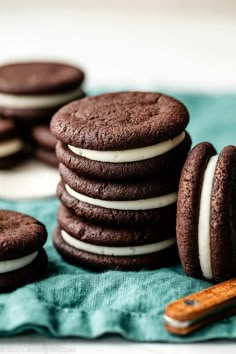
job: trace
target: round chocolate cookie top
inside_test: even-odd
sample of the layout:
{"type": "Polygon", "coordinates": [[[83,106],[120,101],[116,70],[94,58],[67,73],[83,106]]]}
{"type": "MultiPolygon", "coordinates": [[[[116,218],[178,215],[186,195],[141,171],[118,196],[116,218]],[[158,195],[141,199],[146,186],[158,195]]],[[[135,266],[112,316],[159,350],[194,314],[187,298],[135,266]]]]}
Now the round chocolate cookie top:
{"type": "Polygon", "coordinates": [[[75,101],[61,108],[53,117],[51,124],[51,129],[56,138],[67,144],[78,147],[91,150],[114,150],[131,149],[153,145],[174,138],[184,131],[189,121],[189,115],[187,110],[183,104],[175,99],[159,93],[141,92],[119,92],[84,98],[78,101],[75,101]]]}
{"type": "Polygon", "coordinates": [[[11,139],[17,135],[17,130],[14,121],[13,121],[9,119],[5,119],[0,117],[0,141],[5,140],[11,139]]]}
{"type": "Polygon", "coordinates": [[[20,62],[1,66],[0,67],[0,92],[3,93],[22,95],[27,94],[27,95],[55,93],[63,92],[68,90],[72,90],[82,83],[84,77],[84,73],[79,68],[61,63],[51,62],[20,62]]]}
{"type": "Polygon", "coordinates": [[[0,261],[20,258],[36,251],[40,250],[46,241],[47,237],[47,232],[44,225],[32,217],[24,214],[12,211],[4,210],[0,210],[0,261]]]}

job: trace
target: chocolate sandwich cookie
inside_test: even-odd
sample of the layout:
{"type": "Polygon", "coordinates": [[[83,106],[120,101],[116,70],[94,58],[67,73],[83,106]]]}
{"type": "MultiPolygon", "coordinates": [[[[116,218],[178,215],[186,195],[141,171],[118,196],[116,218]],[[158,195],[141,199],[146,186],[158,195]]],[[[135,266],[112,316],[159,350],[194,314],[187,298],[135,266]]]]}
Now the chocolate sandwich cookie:
{"type": "Polygon", "coordinates": [[[55,246],[65,260],[71,263],[97,271],[110,269],[117,270],[124,270],[131,271],[143,269],[154,269],[173,265],[177,263],[178,259],[176,246],[172,245],[169,239],[169,244],[160,242],[159,248],[157,247],[153,250],[153,245],[147,245],[141,249],[141,248],[133,246],[129,247],[117,247],[109,249],[105,246],[100,248],[96,247],[96,249],[90,245],[88,252],[83,249],[80,242],[79,246],[76,241],[78,240],[73,241],[73,247],[69,242],[69,238],[66,243],[62,237],[60,228],[57,228],[54,233],[53,241],[55,246]]]}
{"type": "Polygon", "coordinates": [[[179,170],[183,166],[191,146],[191,138],[187,132],[184,139],[181,143],[171,150],[159,156],[141,161],[117,163],[102,162],[91,160],[75,154],[72,150],[69,149],[67,145],[59,141],[57,142],[56,149],[56,154],[59,161],[78,174],[92,178],[100,178],[104,180],[116,180],[140,178],[157,175],[162,175],[166,174],[170,171],[174,171],[179,170]]]}
{"type": "Polygon", "coordinates": [[[236,275],[236,147],[232,146],[228,146],[223,149],[219,155],[211,144],[207,143],[200,143],[192,150],[187,159],[183,169],[180,181],[178,197],[177,216],[177,237],[179,252],[183,268],[188,275],[199,278],[203,277],[211,281],[219,282],[236,275]]]}
{"type": "Polygon", "coordinates": [[[36,280],[43,275],[47,267],[47,257],[46,253],[42,247],[46,241],[47,237],[47,233],[44,225],[30,216],[12,211],[2,210],[0,212],[0,292],[10,291],[25,284],[36,280]]]}
{"type": "Polygon", "coordinates": [[[37,125],[31,128],[31,139],[34,144],[41,147],[46,149],[49,150],[55,151],[55,149],[57,141],[53,134],[51,132],[48,125],[37,125]]]}
{"type": "Polygon", "coordinates": [[[58,160],[55,153],[55,148],[57,140],[54,136],[50,131],[49,127],[46,125],[37,125],[32,128],[31,132],[31,136],[32,150],[35,157],[39,160],[51,166],[57,167],[58,165],[58,160]]]}
{"type": "Polygon", "coordinates": [[[122,181],[122,183],[88,179],[77,175],[62,164],[61,163],[59,169],[62,179],[58,186],[58,195],[64,205],[74,210],[76,214],[89,220],[112,224],[143,224],[147,222],[159,223],[161,218],[163,222],[174,220],[176,205],[179,174],[175,174],[162,178],[151,178],[133,182],[122,181]]]}
{"type": "Polygon", "coordinates": [[[80,86],[84,78],[84,73],[78,68],[73,66],[60,63],[50,62],[26,62],[4,65],[0,66],[0,113],[7,117],[12,117],[17,120],[33,123],[37,121],[43,121],[50,118],[53,113],[60,107],[66,103],[84,96],[84,94],[81,90],[80,86]]]}
{"type": "Polygon", "coordinates": [[[71,169],[86,176],[108,179],[122,179],[146,176],[154,174],[160,174],[170,168],[181,167],[190,147],[191,141],[185,130],[189,120],[189,115],[184,105],[171,97],[157,93],[133,92],[120,92],[85,98],[71,103],[60,109],[53,117],[51,124],[51,131],[61,143],[57,148],[58,159],[71,169]]]}
{"type": "Polygon", "coordinates": [[[10,168],[15,166],[19,162],[23,159],[23,154],[24,144],[22,140],[19,136],[15,124],[12,120],[0,118],[0,169],[10,168]]]}
{"type": "Polygon", "coordinates": [[[175,264],[178,259],[175,234],[175,227],[167,225],[161,229],[154,226],[147,226],[138,229],[134,228],[115,228],[107,226],[89,223],[83,219],[78,217],[65,207],[60,207],[58,214],[58,219],[60,227],[55,230],[54,237],[54,245],[64,258],[70,262],[81,266],[85,266],[97,270],[111,269],[130,270],[136,270],[144,268],[150,269],[175,264]]]}
{"type": "Polygon", "coordinates": [[[58,160],[54,151],[52,150],[48,150],[44,148],[38,147],[34,147],[33,150],[33,154],[37,160],[38,160],[45,163],[46,164],[53,167],[58,167],[58,160]]]}

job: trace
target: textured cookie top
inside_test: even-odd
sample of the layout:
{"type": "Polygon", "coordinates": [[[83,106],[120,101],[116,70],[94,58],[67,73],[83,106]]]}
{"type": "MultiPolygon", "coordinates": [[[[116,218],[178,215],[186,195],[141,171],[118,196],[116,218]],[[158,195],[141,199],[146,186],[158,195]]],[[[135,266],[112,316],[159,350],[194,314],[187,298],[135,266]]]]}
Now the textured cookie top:
{"type": "Polygon", "coordinates": [[[38,221],[32,217],[27,215],[22,214],[17,212],[5,210],[0,210],[0,261],[14,259],[19,258],[32,253],[41,249],[46,241],[47,237],[47,232],[43,224],[38,221]]]}
{"type": "Polygon", "coordinates": [[[131,92],[119,92],[90,97],[75,101],[61,108],[54,116],[51,123],[51,129],[54,135],[60,140],[67,144],[82,148],[93,150],[116,150],[129,149],[153,145],[172,138],[180,134],[185,128],[189,121],[189,115],[187,110],[184,105],[175,99],[159,93],[131,92]]]}
{"type": "MultiPolygon", "coordinates": [[[[199,237],[205,236],[205,231],[209,233],[210,247],[210,261],[212,274],[211,278],[218,282],[231,277],[236,273],[236,224],[235,220],[236,204],[236,147],[232,146],[226,146],[218,156],[211,143],[200,143],[191,151],[187,159],[183,168],[180,180],[177,207],[177,239],[181,261],[185,272],[191,276],[200,277],[204,275],[200,262],[199,247],[199,237]],[[199,234],[200,217],[206,216],[209,207],[209,221],[207,216],[203,221],[209,225],[209,231],[201,226],[201,233],[199,234]],[[213,155],[216,159],[212,168],[212,177],[209,178],[209,171],[206,178],[206,172],[208,167],[212,161],[213,155]],[[202,187],[207,183],[208,187],[207,190],[202,187]],[[209,194],[209,202],[206,194],[206,190],[209,194]],[[203,196],[204,189],[204,203],[202,202],[203,196]]],[[[207,260],[205,255],[204,268],[207,260]]]]}
{"type": "Polygon", "coordinates": [[[177,208],[177,239],[180,257],[185,273],[193,275],[193,268],[195,277],[201,277],[201,271],[199,262],[198,247],[198,229],[199,211],[201,192],[204,173],[209,159],[217,153],[215,149],[209,142],[204,142],[195,146],[191,151],[187,158],[181,174],[179,186],[177,208]]]}
{"type": "Polygon", "coordinates": [[[84,79],[84,73],[78,68],[73,66],[60,63],[48,62],[27,62],[23,63],[17,63],[0,66],[0,93],[17,94],[26,94],[28,95],[54,93],[63,92],[77,87],[84,79]]]}
{"type": "Polygon", "coordinates": [[[236,146],[226,146],[219,155],[215,171],[211,199],[211,219],[210,223],[211,237],[211,246],[212,268],[214,277],[217,281],[221,281],[236,275],[236,146]]]}

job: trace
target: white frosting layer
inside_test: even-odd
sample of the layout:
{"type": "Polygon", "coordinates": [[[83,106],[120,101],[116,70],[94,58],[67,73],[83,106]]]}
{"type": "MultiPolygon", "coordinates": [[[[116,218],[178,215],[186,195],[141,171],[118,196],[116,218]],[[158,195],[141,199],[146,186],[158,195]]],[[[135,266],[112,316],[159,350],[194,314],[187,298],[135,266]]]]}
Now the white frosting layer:
{"type": "Polygon", "coordinates": [[[12,155],[13,154],[19,151],[23,148],[23,142],[19,139],[17,138],[6,141],[0,142],[0,158],[1,158],[12,155]]]}
{"type": "Polygon", "coordinates": [[[164,314],[163,318],[164,318],[165,323],[169,325],[174,328],[186,328],[190,326],[193,322],[194,321],[182,321],[174,319],[165,314],[164,314]]]}
{"type": "Polygon", "coordinates": [[[198,227],[198,249],[200,265],[203,276],[207,279],[212,279],[213,277],[211,262],[210,236],[210,214],[211,198],[213,183],[214,175],[218,158],[218,155],[214,155],[216,156],[211,157],[204,173],[203,181],[200,200],[200,205],[198,227]]]}
{"type": "Polygon", "coordinates": [[[71,91],[64,93],[53,94],[41,95],[16,95],[10,94],[0,93],[0,106],[13,109],[19,109],[44,108],[57,106],[62,105],[68,102],[81,97],[83,93],[79,86],[77,88],[71,91]]]}
{"type": "Polygon", "coordinates": [[[144,245],[138,246],[116,247],[100,246],[83,242],[73,237],[63,230],[61,230],[61,235],[64,241],[71,246],[75,248],[86,252],[100,255],[115,256],[132,256],[148,254],[160,251],[169,247],[176,243],[176,239],[172,238],[162,241],[155,243],[144,245]]]}
{"type": "Polygon", "coordinates": [[[68,148],[77,155],[93,160],[101,162],[119,163],[132,162],[144,160],[159,156],[173,149],[183,141],[185,137],[185,132],[182,132],[181,134],[172,139],[150,146],[139,148],[125,150],[109,151],[101,151],[84,149],[68,145],[68,148]]]}
{"type": "Polygon", "coordinates": [[[124,210],[143,210],[161,208],[174,203],[177,201],[177,192],[172,193],[157,197],[145,199],[126,201],[111,201],[92,198],[85,195],[79,193],[74,190],[69,186],[65,184],[66,189],[69,194],[78,200],[89,204],[98,206],[109,209],[124,210]]]}
{"type": "Polygon", "coordinates": [[[13,271],[24,267],[31,263],[36,257],[38,253],[39,252],[35,252],[33,253],[28,255],[20,258],[10,260],[0,261],[0,274],[1,274],[13,271]]]}

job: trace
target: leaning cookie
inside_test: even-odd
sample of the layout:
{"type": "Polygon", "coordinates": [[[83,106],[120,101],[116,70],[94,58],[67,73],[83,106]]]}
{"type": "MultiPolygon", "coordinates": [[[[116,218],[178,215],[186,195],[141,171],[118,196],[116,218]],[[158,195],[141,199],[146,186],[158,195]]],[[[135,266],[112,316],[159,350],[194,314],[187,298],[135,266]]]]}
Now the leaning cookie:
{"type": "Polygon", "coordinates": [[[232,146],[226,146],[218,156],[212,144],[206,143],[200,143],[192,150],[187,159],[183,169],[180,181],[179,188],[177,208],[177,239],[180,256],[183,268],[188,275],[199,278],[203,277],[211,281],[219,282],[236,275],[236,162],[236,147],[232,146]]]}
{"type": "Polygon", "coordinates": [[[84,96],[80,86],[84,78],[84,73],[78,68],[73,66],[60,63],[50,62],[26,62],[4,65],[0,66],[0,112],[3,116],[12,117],[18,121],[30,124],[34,124],[35,122],[48,120],[57,109],[66,103],[84,96]]]}
{"type": "Polygon", "coordinates": [[[40,278],[46,271],[48,261],[46,253],[42,247],[46,241],[47,237],[47,233],[44,225],[30,216],[12,211],[2,210],[0,212],[0,292],[5,292],[22,286],[27,283],[33,282],[40,278]]]}
{"type": "Polygon", "coordinates": [[[19,136],[15,124],[12,120],[0,118],[0,169],[4,169],[13,167],[19,162],[23,159],[23,154],[24,144],[22,140],[19,136]]]}
{"type": "Polygon", "coordinates": [[[143,268],[150,269],[173,265],[178,261],[178,257],[175,234],[175,227],[167,225],[159,228],[153,225],[140,228],[120,228],[89,223],[85,220],[76,216],[72,211],[62,206],[59,210],[58,215],[59,227],[55,230],[53,239],[54,245],[61,255],[71,263],[95,270],[105,270],[109,269],[126,270],[138,270],[143,268]]]}
{"type": "Polygon", "coordinates": [[[59,110],[53,117],[51,123],[51,131],[59,141],[56,152],[59,160],[78,174],[93,178],[105,179],[109,180],[128,179],[171,173],[182,166],[190,148],[191,140],[185,129],[189,121],[188,111],[182,103],[168,96],[159,93],[141,92],[118,92],[89,97],[70,103],[59,110]]]}

